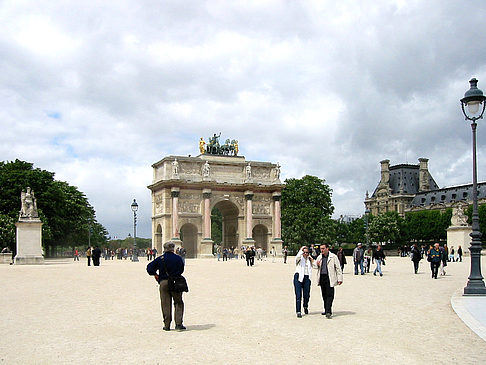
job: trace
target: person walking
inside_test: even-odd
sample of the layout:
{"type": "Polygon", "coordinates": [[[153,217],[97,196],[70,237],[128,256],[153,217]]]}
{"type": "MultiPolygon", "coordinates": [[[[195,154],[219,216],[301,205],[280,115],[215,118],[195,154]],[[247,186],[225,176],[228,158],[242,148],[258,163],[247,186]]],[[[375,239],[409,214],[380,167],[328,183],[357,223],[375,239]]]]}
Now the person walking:
{"type": "Polygon", "coordinates": [[[449,257],[448,261],[451,262],[455,262],[455,251],[454,246],[451,246],[449,257]]]}
{"type": "Polygon", "coordinates": [[[169,241],[163,244],[164,253],[149,263],[146,269],[148,274],[155,277],[155,279],[159,284],[159,291],[164,325],[163,330],[170,331],[170,327],[172,320],[172,303],[174,304],[175,310],[175,329],[180,330],[185,330],[186,328],[183,324],[184,304],[182,296],[182,292],[175,292],[169,291],[169,287],[168,280],[170,275],[171,278],[180,277],[184,271],[184,263],[181,256],[174,254],[175,242],[169,241]]]}
{"type": "Polygon", "coordinates": [[[360,267],[361,275],[364,275],[364,265],[363,267],[364,254],[361,243],[358,243],[357,247],[353,250],[354,271],[354,275],[358,275],[358,266],[360,267]]]}
{"type": "Polygon", "coordinates": [[[419,263],[422,258],[422,256],[417,244],[415,244],[412,246],[411,253],[411,261],[413,262],[414,266],[414,273],[416,274],[418,273],[419,263]]]}
{"type": "Polygon", "coordinates": [[[276,251],[275,246],[272,246],[271,253],[272,259],[272,263],[275,263],[276,261],[276,251]]]}
{"type": "Polygon", "coordinates": [[[310,297],[310,289],[311,283],[312,267],[314,259],[310,255],[309,248],[306,246],[302,246],[297,254],[296,259],[296,267],[293,280],[294,288],[296,299],[296,313],[298,318],[302,318],[301,307],[302,309],[302,297],[303,299],[303,303],[304,313],[308,315],[308,305],[310,297]]]}
{"type": "Polygon", "coordinates": [[[92,251],[91,255],[92,255],[93,266],[99,266],[100,264],[101,251],[99,247],[97,245],[92,251]]]}
{"type": "Polygon", "coordinates": [[[79,261],[79,252],[77,248],[75,248],[74,253],[74,261],[79,261]]]}
{"type": "Polygon", "coordinates": [[[438,272],[439,268],[442,258],[442,252],[439,246],[439,243],[435,243],[433,247],[429,250],[427,260],[430,262],[431,266],[432,277],[433,279],[437,279],[438,272]]]}
{"type": "Polygon", "coordinates": [[[323,244],[319,246],[321,254],[317,257],[316,262],[318,269],[318,284],[321,289],[321,293],[324,304],[324,311],[321,313],[328,319],[332,319],[332,305],[335,293],[334,288],[337,285],[341,285],[343,281],[343,276],[340,262],[337,256],[331,252],[330,252],[328,244],[323,244]]]}
{"type": "Polygon", "coordinates": [[[252,266],[251,263],[251,258],[252,254],[251,249],[249,246],[245,252],[245,255],[247,266],[252,266]]]}
{"type": "Polygon", "coordinates": [[[187,252],[185,248],[184,248],[182,244],[181,243],[181,247],[179,249],[179,255],[182,259],[184,264],[185,264],[185,261],[187,252]]]}
{"type": "Polygon", "coordinates": [[[458,261],[461,262],[462,262],[463,251],[461,246],[459,244],[457,251],[458,257],[458,261]]]}
{"type": "Polygon", "coordinates": [[[347,262],[346,263],[346,259],[343,248],[341,247],[340,247],[337,253],[337,256],[340,263],[341,271],[344,271],[344,266],[347,262]]]}
{"type": "Polygon", "coordinates": [[[86,250],[87,264],[89,266],[91,266],[91,256],[92,254],[91,247],[88,247],[87,252],[86,250]]]}
{"type": "Polygon", "coordinates": [[[381,269],[381,265],[384,259],[385,259],[385,255],[382,249],[381,245],[378,245],[376,250],[373,253],[373,259],[376,264],[376,267],[373,273],[374,276],[376,276],[376,272],[378,271],[381,278],[383,275],[381,269]]]}
{"type": "Polygon", "coordinates": [[[440,271],[440,275],[445,276],[446,274],[445,267],[447,266],[448,258],[448,251],[446,243],[443,248],[442,246],[440,249],[441,251],[441,260],[440,271]]]}
{"type": "Polygon", "coordinates": [[[288,250],[287,246],[284,246],[284,249],[282,250],[284,262],[285,265],[287,262],[288,250]]]}

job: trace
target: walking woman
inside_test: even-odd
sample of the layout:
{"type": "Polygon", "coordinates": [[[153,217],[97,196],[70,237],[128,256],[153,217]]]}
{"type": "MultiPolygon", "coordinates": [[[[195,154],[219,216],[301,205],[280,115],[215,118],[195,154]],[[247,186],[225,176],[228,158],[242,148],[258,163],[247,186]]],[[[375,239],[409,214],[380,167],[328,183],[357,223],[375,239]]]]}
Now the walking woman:
{"type": "Polygon", "coordinates": [[[312,267],[314,260],[310,255],[308,246],[302,246],[296,256],[296,268],[293,281],[294,285],[296,300],[296,312],[298,318],[302,318],[301,310],[302,302],[302,296],[303,300],[304,313],[308,315],[308,306],[310,295],[311,279],[312,271],[312,267]]]}
{"type": "Polygon", "coordinates": [[[337,253],[337,256],[340,263],[341,271],[344,271],[344,266],[347,262],[346,263],[346,258],[342,247],[340,247],[337,253]]]}
{"type": "Polygon", "coordinates": [[[411,251],[411,259],[414,265],[414,271],[416,275],[418,273],[419,263],[421,259],[422,259],[420,250],[418,248],[417,244],[414,244],[411,251]]]}
{"type": "Polygon", "coordinates": [[[382,276],[383,276],[381,269],[381,266],[382,262],[385,258],[384,252],[383,251],[381,245],[378,245],[376,250],[373,254],[373,260],[375,261],[376,265],[376,267],[373,273],[374,276],[376,276],[376,272],[378,271],[381,277],[382,276]]]}

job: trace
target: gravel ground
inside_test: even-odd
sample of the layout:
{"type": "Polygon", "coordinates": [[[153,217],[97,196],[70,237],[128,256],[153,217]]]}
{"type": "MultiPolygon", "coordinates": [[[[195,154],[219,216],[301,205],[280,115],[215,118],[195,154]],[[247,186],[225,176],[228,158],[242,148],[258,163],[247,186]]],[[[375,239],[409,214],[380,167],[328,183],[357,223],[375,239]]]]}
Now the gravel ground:
{"type": "Polygon", "coordinates": [[[465,286],[469,272],[469,257],[463,263],[449,263],[446,276],[432,281],[427,261],[422,260],[419,275],[414,275],[412,262],[407,258],[392,257],[387,260],[383,278],[370,274],[354,276],[350,265],[346,266],[343,285],[337,288],[333,308],[335,317],[330,320],[321,315],[322,301],[317,283],[313,277],[309,314],[300,319],[295,317],[292,279],[294,269],[293,258],[289,258],[290,263],[259,261],[249,269],[241,259],[221,263],[215,260],[187,260],[185,274],[191,291],[184,295],[186,332],[163,331],[157,283],[144,272],[147,262],[143,257],[139,263],[127,261],[103,261],[100,267],[87,267],[86,261],[50,260],[44,266],[18,266],[0,265],[0,306],[2,313],[0,324],[0,364],[195,364],[200,363],[277,364],[318,363],[341,364],[427,364],[486,364],[486,343],[466,326],[451,308],[450,301],[452,295],[465,286]]]}

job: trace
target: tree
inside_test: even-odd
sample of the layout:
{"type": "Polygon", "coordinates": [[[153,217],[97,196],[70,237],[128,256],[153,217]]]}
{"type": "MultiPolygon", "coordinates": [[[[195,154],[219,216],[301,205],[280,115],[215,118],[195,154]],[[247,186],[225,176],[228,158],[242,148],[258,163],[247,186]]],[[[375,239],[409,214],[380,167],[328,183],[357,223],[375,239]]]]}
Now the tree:
{"type": "MultiPolygon", "coordinates": [[[[101,242],[106,242],[107,230],[96,221],[94,208],[90,205],[86,196],[75,187],[65,182],[54,180],[54,173],[33,167],[33,163],[16,160],[12,162],[0,162],[0,214],[7,215],[16,221],[20,207],[20,193],[27,187],[31,187],[35,193],[40,218],[43,223],[43,244],[47,255],[57,246],[73,247],[82,243],[87,243],[89,227],[92,227],[92,238],[101,242]]],[[[3,219],[0,223],[0,230],[8,230],[10,226],[3,219]]],[[[10,249],[15,250],[15,244],[10,242],[10,249]]]]}
{"type": "Polygon", "coordinates": [[[211,234],[214,245],[220,245],[222,241],[222,215],[218,208],[213,208],[211,212],[211,234]]]}
{"type": "Polygon", "coordinates": [[[402,222],[399,221],[403,219],[395,212],[388,212],[377,216],[373,218],[369,224],[369,235],[372,242],[387,243],[396,243],[400,241],[400,227],[402,222]]]}
{"type": "Polygon", "coordinates": [[[446,229],[450,226],[450,222],[452,214],[452,209],[447,209],[443,214],[438,210],[427,210],[415,212],[407,212],[405,218],[407,238],[412,241],[420,241],[424,242],[442,240],[446,239],[447,234],[446,229]]]}
{"type": "Polygon", "coordinates": [[[336,236],[335,225],[331,219],[334,209],[331,198],[332,194],[332,189],[322,180],[314,176],[307,175],[300,179],[288,179],[285,181],[286,185],[282,191],[282,209],[281,213],[282,229],[282,239],[293,249],[300,247],[298,246],[322,243],[330,243],[334,241],[336,236]]]}

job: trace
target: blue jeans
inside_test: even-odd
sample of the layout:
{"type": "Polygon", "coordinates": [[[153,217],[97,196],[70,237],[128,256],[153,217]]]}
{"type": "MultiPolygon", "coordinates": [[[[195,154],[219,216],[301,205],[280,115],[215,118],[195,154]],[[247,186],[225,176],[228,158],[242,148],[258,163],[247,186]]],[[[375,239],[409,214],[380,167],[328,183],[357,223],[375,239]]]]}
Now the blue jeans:
{"type": "Polygon", "coordinates": [[[359,260],[361,261],[355,261],[354,263],[355,275],[358,275],[358,265],[359,265],[361,273],[362,274],[364,274],[364,272],[363,259],[359,260]]]}
{"type": "Polygon", "coordinates": [[[376,274],[377,270],[382,276],[381,265],[381,259],[375,259],[376,267],[373,273],[376,274]]]}
{"type": "Polygon", "coordinates": [[[309,303],[310,293],[311,281],[308,275],[305,275],[302,282],[298,282],[299,274],[295,272],[294,277],[294,286],[296,298],[296,311],[297,313],[301,312],[302,296],[303,294],[303,307],[307,309],[309,303]]]}

